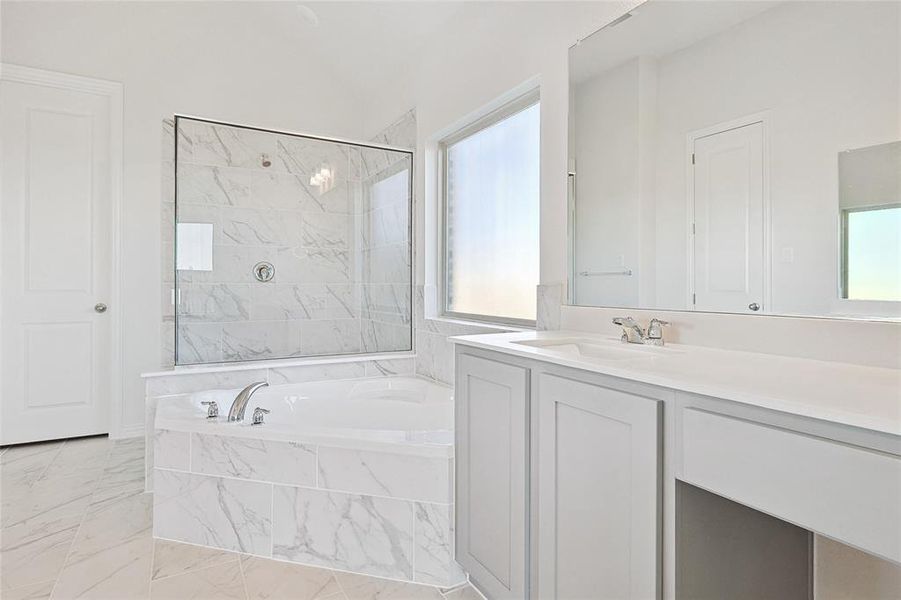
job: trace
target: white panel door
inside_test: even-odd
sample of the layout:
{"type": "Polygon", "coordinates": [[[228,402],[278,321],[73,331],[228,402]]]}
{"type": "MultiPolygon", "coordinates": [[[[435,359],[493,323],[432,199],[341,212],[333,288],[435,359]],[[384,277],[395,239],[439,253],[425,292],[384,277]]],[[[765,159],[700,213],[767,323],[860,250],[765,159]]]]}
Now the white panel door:
{"type": "Polygon", "coordinates": [[[456,444],[456,560],[469,574],[472,581],[491,600],[511,600],[527,598],[527,562],[526,531],[528,496],[528,369],[459,353],[456,364],[456,405],[455,422],[456,444]]]}
{"type": "Polygon", "coordinates": [[[549,374],[541,374],[538,383],[538,539],[539,599],[544,600],[651,600],[660,596],[659,536],[660,528],[659,426],[661,403],[652,399],[549,374]]]}
{"type": "Polygon", "coordinates": [[[0,213],[2,224],[2,371],[0,375],[0,444],[6,444],[105,433],[109,427],[111,336],[111,315],[95,305],[110,302],[112,262],[110,104],[109,96],[45,85],[6,79],[0,81],[0,125],[2,161],[2,209],[0,213]]]}
{"type": "Polygon", "coordinates": [[[764,191],[763,124],[759,122],[695,139],[694,144],[694,199],[693,281],[694,308],[698,310],[743,313],[764,311],[764,230],[763,197],[764,191]]]}

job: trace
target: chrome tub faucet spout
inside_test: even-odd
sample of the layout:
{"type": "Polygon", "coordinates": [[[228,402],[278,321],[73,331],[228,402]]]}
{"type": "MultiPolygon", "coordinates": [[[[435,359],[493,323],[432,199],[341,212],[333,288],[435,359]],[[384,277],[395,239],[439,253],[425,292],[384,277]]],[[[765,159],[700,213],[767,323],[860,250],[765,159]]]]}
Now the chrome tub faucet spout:
{"type": "Polygon", "coordinates": [[[236,397],[229,411],[228,418],[229,422],[243,421],[247,405],[254,393],[260,388],[268,386],[268,382],[263,381],[250,384],[241,391],[236,397]]]}

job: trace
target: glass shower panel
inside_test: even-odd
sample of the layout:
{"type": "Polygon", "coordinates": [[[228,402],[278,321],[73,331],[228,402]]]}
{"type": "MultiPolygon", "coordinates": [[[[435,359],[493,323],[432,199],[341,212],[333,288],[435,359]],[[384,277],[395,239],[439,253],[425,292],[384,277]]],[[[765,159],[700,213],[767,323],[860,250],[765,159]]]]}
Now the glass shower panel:
{"type": "Polygon", "coordinates": [[[182,117],[176,117],[176,282],[175,299],[176,363],[182,365],[327,355],[403,351],[412,349],[411,257],[410,240],[412,153],[182,117]]]}

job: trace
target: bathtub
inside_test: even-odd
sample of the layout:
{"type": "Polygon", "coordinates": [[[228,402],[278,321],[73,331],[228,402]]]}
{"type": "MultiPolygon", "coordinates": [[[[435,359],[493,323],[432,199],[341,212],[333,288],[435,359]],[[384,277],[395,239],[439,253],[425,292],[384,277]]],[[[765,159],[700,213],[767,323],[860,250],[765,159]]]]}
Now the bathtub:
{"type": "Polygon", "coordinates": [[[271,386],[258,390],[248,403],[244,423],[229,423],[225,417],[238,390],[212,390],[159,399],[156,409],[153,437],[154,536],[292,562],[439,586],[452,586],[466,578],[453,559],[453,401],[451,388],[413,377],[380,377],[271,386]],[[262,426],[249,425],[254,407],[269,409],[262,426]],[[219,419],[207,419],[205,401],[216,401],[221,411],[219,419]]]}

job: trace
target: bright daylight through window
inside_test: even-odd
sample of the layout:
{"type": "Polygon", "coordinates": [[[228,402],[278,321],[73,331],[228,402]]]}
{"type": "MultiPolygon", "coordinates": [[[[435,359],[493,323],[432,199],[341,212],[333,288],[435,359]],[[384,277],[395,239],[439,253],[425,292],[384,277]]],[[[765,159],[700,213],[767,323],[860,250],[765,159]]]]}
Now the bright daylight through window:
{"type": "Polygon", "coordinates": [[[846,298],[855,300],[901,301],[901,206],[849,211],[845,213],[846,246],[845,250],[846,274],[846,298]]]}
{"type": "Polygon", "coordinates": [[[537,93],[519,99],[443,142],[445,231],[444,252],[446,314],[499,322],[528,324],[536,319],[536,288],[539,278],[539,105],[537,93]]]}

